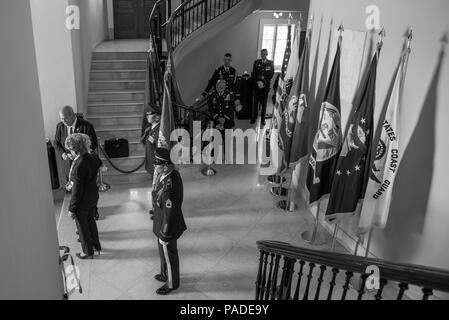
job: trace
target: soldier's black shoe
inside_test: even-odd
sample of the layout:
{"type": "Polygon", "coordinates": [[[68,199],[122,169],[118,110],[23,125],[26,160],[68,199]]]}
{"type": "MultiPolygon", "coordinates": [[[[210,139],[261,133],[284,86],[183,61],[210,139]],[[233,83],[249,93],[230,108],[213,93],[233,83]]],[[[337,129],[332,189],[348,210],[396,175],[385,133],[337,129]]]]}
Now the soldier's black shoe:
{"type": "Polygon", "coordinates": [[[79,259],[84,260],[89,259],[93,259],[93,255],[87,255],[83,253],[76,253],[76,255],[79,259]]]}
{"type": "Polygon", "coordinates": [[[159,295],[166,295],[173,291],[174,290],[176,289],[172,288],[174,289],[169,288],[165,285],[160,288],[156,290],[156,293],[159,295]]]}
{"type": "Polygon", "coordinates": [[[158,274],[154,276],[154,279],[160,282],[164,282],[163,283],[167,282],[167,277],[161,274],[158,274]]]}

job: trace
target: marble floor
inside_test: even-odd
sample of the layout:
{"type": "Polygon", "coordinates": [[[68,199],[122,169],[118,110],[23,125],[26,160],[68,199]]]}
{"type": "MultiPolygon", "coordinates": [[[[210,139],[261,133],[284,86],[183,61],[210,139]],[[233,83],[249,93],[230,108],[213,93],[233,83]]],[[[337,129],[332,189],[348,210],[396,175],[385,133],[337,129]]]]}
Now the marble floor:
{"type": "MultiPolygon", "coordinates": [[[[226,165],[216,166],[218,173],[213,177],[205,177],[200,172],[201,166],[191,165],[180,168],[184,184],[185,195],[183,209],[188,229],[179,242],[179,248],[181,272],[181,288],[169,296],[163,297],[156,295],[155,290],[161,285],[152,278],[159,270],[159,260],[156,239],[152,233],[152,222],[147,214],[150,207],[151,193],[150,182],[132,186],[113,186],[111,190],[101,194],[99,204],[101,219],[98,224],[103,250],[100,255],[89,261],[76,260],[81,272],[82,294],[74,293],[70,299],[254,299],[254,284],[258,267],[258,252],[256,246],[257,240],[276,240],[288,242],[296,245],[305,246],[300,237],[301,232],[312,227],[313,223],[312,217],[302,205],[295,213],[285,213],[276,208],[276,200],[268,192],[269,185],[265,183],[265,178],[259,176],[256,165],[226,165]]],[[[80,251],[80,245],[76,242],[74,222],[66,216],[68,198],[63,205],[59,229],[60,244],[70,246],[72,254],[80,251]]],[[[337,251],[344,251],[343,247],[337,247],[337,251]]]]}

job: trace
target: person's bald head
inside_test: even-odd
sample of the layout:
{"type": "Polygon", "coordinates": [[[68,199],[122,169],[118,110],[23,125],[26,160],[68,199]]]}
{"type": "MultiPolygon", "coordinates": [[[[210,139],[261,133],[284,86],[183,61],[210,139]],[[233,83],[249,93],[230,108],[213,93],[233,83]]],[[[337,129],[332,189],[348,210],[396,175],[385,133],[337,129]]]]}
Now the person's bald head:
{"type": "Polygon", "coordinates": [[[76,115],[72,107],[70,106],[65,106],[60,110],[60,114],[59,112],[61,122],[62,122],[67,126],[72,126],[76,118],[76,115]]]}

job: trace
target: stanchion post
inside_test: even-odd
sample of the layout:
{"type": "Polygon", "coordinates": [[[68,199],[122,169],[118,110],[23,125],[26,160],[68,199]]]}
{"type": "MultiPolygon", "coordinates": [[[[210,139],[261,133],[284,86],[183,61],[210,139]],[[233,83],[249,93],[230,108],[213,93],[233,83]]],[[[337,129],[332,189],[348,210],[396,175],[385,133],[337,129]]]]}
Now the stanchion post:
{"type": "MultiPolygon", "coordinates": [[[[212,167],[211,153],[209,152],[208,156],[209,162],[208,160],[208,165],[207,167],[202,169],[201,172],[204,176],[208,176],[208,177],[216,175],[217,171],[213,168],[212,167]]],[[[210,130],[212,131],[213,127],[213,121],[209,121],[208,125],[210,130]]],[[[209,142],[212,143],[212,141],[209,142]]],[[[212,134],[211,137],[212,139],[212,134]]]]}
{"type": "Polygon", "coordinates": [[[334,251],[335,250],[335,246],[338,233],[340,226],[340,221],[339,221],[335,224],[333,236],[332,238],[331,251],[334,251]]]}
{"type": "Polygon", "coordinates": [[[103,165],[99,170],[99,177],[100,179],[98,187],[100,192],[104,192],[108,191],[111,187],[108,183],[104,182],[102,173],[103,169],[103,165]]]}

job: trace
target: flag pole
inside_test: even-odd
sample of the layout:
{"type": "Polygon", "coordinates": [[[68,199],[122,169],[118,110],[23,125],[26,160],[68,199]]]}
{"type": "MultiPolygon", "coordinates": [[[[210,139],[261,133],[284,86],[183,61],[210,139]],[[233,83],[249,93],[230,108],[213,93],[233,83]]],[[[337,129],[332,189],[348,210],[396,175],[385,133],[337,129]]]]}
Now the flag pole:
{"type": "Polygon", "coordinates": [[[372,234],[373,230],[374,229],[370,228],[368,236],[368,240],[367,245],[365,251],[365,257],[368,257],[371,244],[372,238],[372,234]]]}
{"type": "Polygon", "coordinates": [[[327,239],[326,238],[323,234],[318,232],[319,222],[319,215],[321,204],[321,200],[320,200],[317,205],[317,209],[314,226],[313,230],[307,230],[302,233],[301,236],[304,242],[311,245],[315,245],[317,246],[325,244],[327,239]]]}
{"type": "Polygon", "coordinates": [[[335,246],[338,233],[338,232],[340,228],[340,221],[337,222],[334,228],[333,238],[332,236],[331,252],[335,250],[335,246]]]}

